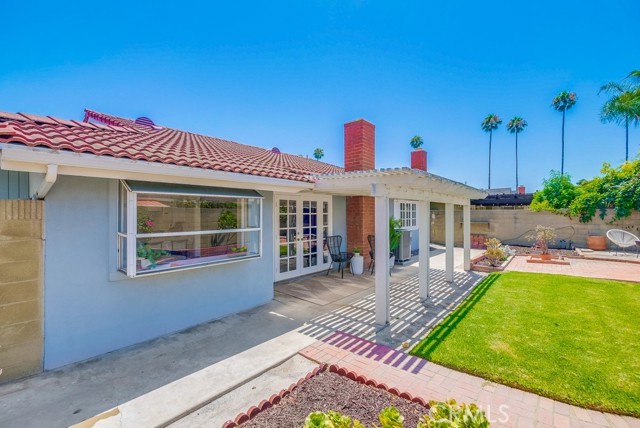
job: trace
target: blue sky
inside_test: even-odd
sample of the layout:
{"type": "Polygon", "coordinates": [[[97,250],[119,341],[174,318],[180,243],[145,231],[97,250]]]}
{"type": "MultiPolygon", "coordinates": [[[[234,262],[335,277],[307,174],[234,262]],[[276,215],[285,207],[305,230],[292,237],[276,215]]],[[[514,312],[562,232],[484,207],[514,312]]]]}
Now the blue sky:
{"type": "MultiPolygon", "coordinates": [[[[486,113],[497,113],[505,121],[494,137],[492,187],[515,187],[515,143],[504,125],[514,114],[524,117],[530,125],[520,137],[520,183],[531,189],[538,188],[551,169],[560,169],[560,114],[549,107],[553,96],[565,89],[578,92],[578,104],[567,114],[565,170],[576,179],[596,176],[603,161],[619,164],[624,158],[624,129],[599,123],[598,112],[606,97],[597,95],[600,84],[625,77],[632,69],[640,69],[639,4],[638,0],[512,2],[339,1],[310,0],[281,2],[126,2],[13,2],[3,5],[5,43],[0,68],[0,109],[81,119],[85,107],[125,117],[148,116],[160,124],[299,154],[311,154],[314,148],[323,147],[326,161],[342,165],[343,123],[363,116],[377,126],[377,167],[409,166],[409,139],[417,133],[424,138],[431,172],[479,187],[487,185],[488,137],[479,127],[486,113]]],[[[630,132],[630,152],[636,154],[640,146],[640,128],[630,132]]]]}

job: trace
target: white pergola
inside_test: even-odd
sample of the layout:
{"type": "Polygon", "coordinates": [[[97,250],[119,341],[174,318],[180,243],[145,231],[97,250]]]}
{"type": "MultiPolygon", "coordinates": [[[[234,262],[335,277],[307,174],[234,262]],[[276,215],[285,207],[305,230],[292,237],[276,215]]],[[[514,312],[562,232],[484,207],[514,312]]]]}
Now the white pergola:
{"type": "MultiPolygon", "coordinates": [[[[445,278],[449,283],[454,281],[454,205],[461,205],[463,209],[463,224],[464,270],[470,270],[470,200],[484,198],[487,192],[419,170],[407,168],[397,168],[362,171],[357,171],[317,176],[314,191],[349,196],[371,196],[375,198],[375,249],[389,248],[389,199],[413,200],[418,203],[419,251],[419,295],[422,300],[429,298],[429,276],[430,216],[430,202],[445,203],[445,233],[446,261],[445,278]]],[[[388,251],[375,251],[376,272],[375,277],[376,310],[376,323],[381,327],[389,324],[389,262],[388,251]]]]}

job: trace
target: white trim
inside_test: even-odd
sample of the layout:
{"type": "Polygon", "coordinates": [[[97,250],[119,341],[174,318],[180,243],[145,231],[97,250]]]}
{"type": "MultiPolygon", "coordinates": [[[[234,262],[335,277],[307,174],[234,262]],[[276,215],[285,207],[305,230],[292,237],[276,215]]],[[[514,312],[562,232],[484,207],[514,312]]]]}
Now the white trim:
{"type": "Polygon", "coordinates": [[[8,170],[46,173],[47,166],[51,164],[58,165],[58,175],[64,175],[159,182],[228,187],[247,189],[296,193],[303,190],[310,190],[314,187],[313,183],[267,177],[260,176],[159,163],[85,154],[40,148],[35,148],[5,144],[0,146],[0,168],[8,170]]]}
{"type": "Polygon", "coordinates": [[[40,199],[44,198],[55,183],[57,179],[58,173],[58,166],[50,163],[47,167],[47,171],[45,176],[35,193],[35,198],[40,199]]]}
{"type": "Polygon", "coordinates": [[[126,217],[127,221],[126,230],[127,240],[126,244],[127,264],[126,272],[128,277],[133,278],[136,276],[137,248],[136,236],[137,230],[137,194],[134,192],[127,191],[127,213],[126,217]]]}

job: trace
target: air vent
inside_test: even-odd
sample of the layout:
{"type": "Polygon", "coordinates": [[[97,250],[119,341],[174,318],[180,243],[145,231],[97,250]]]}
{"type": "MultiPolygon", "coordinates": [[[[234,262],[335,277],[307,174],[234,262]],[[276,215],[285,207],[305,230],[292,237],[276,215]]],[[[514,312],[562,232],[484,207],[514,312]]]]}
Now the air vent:
{"type": "Polygon", "coordinates": [[[139,118],[135,119],[135,124],[143,126],[155,127],[155,123],[150,119],[146,117],[137,117],[139,118]]]}
{"type": "Polygon", "coordinates": [[[280,154],[281,153],[279,149],[277,147],[273,147],[271,150],[272,153],[280,154]]]}

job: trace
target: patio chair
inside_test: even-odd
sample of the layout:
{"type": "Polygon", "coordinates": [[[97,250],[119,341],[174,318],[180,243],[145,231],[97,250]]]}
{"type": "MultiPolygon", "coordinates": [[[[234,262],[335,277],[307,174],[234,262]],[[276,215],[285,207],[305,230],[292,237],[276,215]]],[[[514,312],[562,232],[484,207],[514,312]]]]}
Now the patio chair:
{"type": "Polygon", "coordinates": [[[329,236],[325,239],[330,253],[331,261],[329,268],[327,271],[326,275],[328,275],[332,268],[334,263],[338,263],[338,268],[341,272],[342,279],[344,276],[344,266],[351,261],[352,255],[350,255],[345,252],[341,252],[342,237],[339,234],[334,236],[329,236]]]}
{"type": "Polygon", "coordinates": [[[612,243],[616,245],[616,256],[619,248],[621,248],[624,254],[626,254],[626,248],[632,247],[636,247],[636,254],[638,257],[638,251],[639,247],[638,242],[640,242],[640,238],[629,232],[624,230],[616,229],[612,229],[607,231],[606,236],[612,243]]]}
{"type": "Polygon", "coordinates": [[[375,267],[375,235],[368,235],[367,238],[370,248],[369,254],[371,259],[370,264],[368,270],[370,270],[371,274],[373,275],[375,267]]]}

